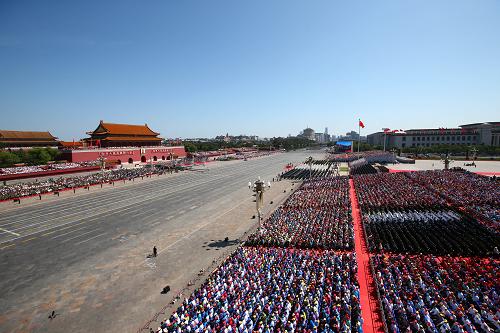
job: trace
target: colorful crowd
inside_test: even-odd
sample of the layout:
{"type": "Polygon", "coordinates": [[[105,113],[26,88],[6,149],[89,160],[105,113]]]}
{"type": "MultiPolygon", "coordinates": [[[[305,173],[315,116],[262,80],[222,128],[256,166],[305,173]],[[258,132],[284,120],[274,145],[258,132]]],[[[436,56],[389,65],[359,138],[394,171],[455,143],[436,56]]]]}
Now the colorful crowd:
{"type": "Polygon", "coordinates": [[[225,261],[191,297],[183,302],[171,317],[160,324],[159,331],[168,332],[304,332],[362,332],[362,320],[360,314],[356,259],[354,254],[339,254],[326,250],[304,250],[285,248],[242,247],[225,261]]]}
{"type": "Polygon", "coordinates": [[[457,206],[465,208],[468,212],[478,216],[486,225],[500,232],[500,187],[499,181],[495,178],[490,178],[478,175],[474,173],[466,172],[436,171],[409,172],[407,176],[411,179],[443,196],[457,206]]]}
{"type": "Polygon", "coordinates": [[[372,258],[386,322],[389,333],[417,332],[486,333],[500,332],[500,261],[488,258],[435,257],[431,255],[426,256],[390,255],[377,255],[372,258]]]}
{"type": "Polygon", "coordinates": [[[34,181],[17,183],[3,186],[0,186],[0,200],[16,199],[28,196],[61,191],[67,189],[89,186],[98,184],[115,182],[121,180],[128,180],[153,174],[161,174],[167,171],[162,165],[155,165],[154,167],[146,166],[141,168],[127,169],[119,169],[93,173],[88,175],[64,177],[52,178],[41,181],[34,181]]]}
{"type": "Polygon", "coordinates": [[[353,176],[355,186],[360,208],[364,211],[368,209],[376,209],[380,208],[387,209],[410,208],[419,209],[436,208],[440,208],[445,206],[446,201],[426,188],[412,181],[402,173],[377,173],[379,174],[357,175],[353,176]]]}
{"type": "Polygon", "coordinates": [[[272,214],[255,233],[249,237],[247,244],[271,246],[291,246],[301,248],[318,248],[347,250],[353,248],[354,236],[350,204],[349,195],[349,183],[347,177],[335,177],[326,179],[307,181],[289,197],[287,201],[272,214]]]}

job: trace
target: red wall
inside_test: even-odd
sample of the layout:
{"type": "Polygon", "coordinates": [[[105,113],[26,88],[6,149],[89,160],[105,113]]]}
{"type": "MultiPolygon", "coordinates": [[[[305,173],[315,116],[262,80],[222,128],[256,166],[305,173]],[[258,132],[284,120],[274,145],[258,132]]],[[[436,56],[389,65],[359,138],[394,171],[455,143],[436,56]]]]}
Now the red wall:
{"type": "Polygon", "coordinates": [[[109,160],[119,160],[123,163],[128,163],[129,158],[132,158],[134,162],[141,162],[141,158],[145,156],[147,162],[156,156],[158,161],[161,161],[164,155],[165,160],[169,158],[170,154],[176,155],[180,158],[186,157],[186,153],[183,146],[169,147],[163,147],[148,148],[135,148],[97,149],[67,150],[62,151],[62,159],[74,162],[93,161],[103,157],[109,160]]]}

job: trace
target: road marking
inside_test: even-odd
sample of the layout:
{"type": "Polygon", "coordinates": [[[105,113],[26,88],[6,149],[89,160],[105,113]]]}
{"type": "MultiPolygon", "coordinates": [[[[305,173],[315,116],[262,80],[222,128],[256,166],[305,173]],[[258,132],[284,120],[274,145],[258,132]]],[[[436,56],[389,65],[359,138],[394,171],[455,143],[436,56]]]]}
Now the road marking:
{"type": "Polygon", "coordinates": [[[107,233],[104,233],[97,235],[88,239],[81,241],[75,244],[78,245],[88,241],[92,239],[94,239],[101,236],[105,235],[107,233]]]}
{"type": "Polygon", "coordinates": [[[8,248],[16,245],[14,244],[9,244],[11,245],[4,246],[0,248],[0,250],[2,250],[6,248],[8,248]]]}
{"type": "Polygon", "coordinates": [[[196,232],[210,224],[216,221],[221,217],[225,215],[231,211],[237,208],[248,201],[249,200],[245,199],[242,202],[232,208],[231,208],[209,220],[190,232],[169,245],[157,253],[159,254],[167,250],[174,245],[179,242],[189,237],[196,232]]]}
{"type": "Polygon", "coordinates": [[[14,232],[1,228],[0,227],[0,231],[7,233],[9,233],[16,236],[20,236],[20,234],[14,232]]]}
{"type": "Polygon", "coordinates": [[[25,243],[35,239],[37,239],[37,237],[34,237],[27,239],[22,242],[25,243]]]}
{"type": "Polygon", "coordinates": [[[75,236],[64,240],[61,242],[64,243],[76,238],[89,234],[99,229],[95,229],[93,230],[92,230],[88,232],[81,234],[75,236]]]}
{"type": "Polygon", "coordinates": [[[46,236],[56,232],[70,228],[75,226],[78,225],[85,223],[87,222],[85,221],[78,223],[67,226],[68,227],[60,228],[54,227],[56,230],[46,233],[43,234],[43,236],[46,236]]]}
{"type": "Polygon", "coordinates": [[[62,236],[72,233],[76,231],[81,230],[87,227],[88,226],[85,226],[78,228],[62,234],[60,234],[56,236],[51,238],[52,239],[56,239],[62,236]]]}

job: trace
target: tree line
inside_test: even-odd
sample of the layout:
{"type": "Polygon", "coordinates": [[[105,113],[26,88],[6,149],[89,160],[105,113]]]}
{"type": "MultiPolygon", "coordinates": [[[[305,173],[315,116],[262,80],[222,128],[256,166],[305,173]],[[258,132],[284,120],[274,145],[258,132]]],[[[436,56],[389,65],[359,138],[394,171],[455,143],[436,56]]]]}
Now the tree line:
{"type": "Polygon", "coordinates": [[[294,150],[317,145],[315,142],[304,138],[292,137],[287,138],[277,137],[278,138],[273,138],[268,141],[246,141],[236,142],[214,141],[205,142],[195,141],[184,141],[183,144],[186,151],[191,153],[209,151],[215,151],[221,149],[232,148],[255,147],[263,150],[276,149],[294,150]]]}
{"type": "Polygon", "coordinates": [[[15,165],[20,163],[28,165],[42,165],[47,164],[47,162],[56,160],[59,156],[61,152],[57,149],[51,148],[33,148],[29,149],[3,150],[0,150],[0,167],[11,167],[15,165]]]}

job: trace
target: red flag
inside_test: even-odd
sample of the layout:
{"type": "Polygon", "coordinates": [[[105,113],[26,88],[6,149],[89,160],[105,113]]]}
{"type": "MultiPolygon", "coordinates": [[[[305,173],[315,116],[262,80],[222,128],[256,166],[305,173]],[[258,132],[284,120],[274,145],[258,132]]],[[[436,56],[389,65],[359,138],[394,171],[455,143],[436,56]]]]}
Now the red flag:
{"type": "Polygon", "coordinates": [[[395,133],[399,131],[397,130],[392,130],[391,133],[395,133]]]}
{"type": "Polygon", "coordinates": [[[390,132],[390,130],[391,129],[387,128],[382,129],[384,130],[384,133],[390,132]]]}
{"type": "Polygon", "coordinates": [[[359,120],[359,126],[362,128],[366,127],[365,126],[361,120],[359,120]]]}

